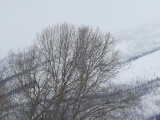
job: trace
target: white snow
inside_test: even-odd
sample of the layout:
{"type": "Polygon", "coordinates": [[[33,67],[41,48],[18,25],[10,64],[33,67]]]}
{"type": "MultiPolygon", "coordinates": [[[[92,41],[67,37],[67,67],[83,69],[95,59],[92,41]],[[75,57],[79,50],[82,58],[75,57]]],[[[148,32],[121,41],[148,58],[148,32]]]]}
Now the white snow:
{"type": "MultiPolygon", "coordinates": [[[[138,55],[147,51],[149,51],[158,47],[160,47],[160,24],[156,24],[152,25],[148,25],[142,26],[139,28],[135,28],[131,30],[127,30],[120,33],[116,35],[117,45],[117,49],[119,49],[121,53],[122,57],[121,56],[121,61],[125,61],[131,57],[138,55]]],[[[158,76],[160,79],[160,50],[141,57],[135,60],[130,61],[129,63],[123,64],[119,70],[119,72],[113,81],[117,84],[125,86],[137,86],[140,84],[148,83],[146,82],[157,78],[158,76]]],[[[144,119],[148,119],[152,117],[160,114],[160,108],[159,103],[160,105],[160,100],[159,93],[160,95],[160,90],[159,88],[157,89],[152,91],[152,92],[145,95],[141,97],[141,102],[137,109],[134,111],[133,115],[129,119],[133,118],[134,115],[134,120],[144,119]]]]}
{"type": "Polygon", "coordinates": [[[136,83],[138,81],[144,81],[144,82],[149,80],[154,79],[158,77],[160,77],[160,51],[156,51],[158,52],[155,52],[151,54],[145,56],[134,61],[132,61],[123,65],[120,69],[119,72],[116,77],[115,80],[117,83],[128,84],[136,83]]]}

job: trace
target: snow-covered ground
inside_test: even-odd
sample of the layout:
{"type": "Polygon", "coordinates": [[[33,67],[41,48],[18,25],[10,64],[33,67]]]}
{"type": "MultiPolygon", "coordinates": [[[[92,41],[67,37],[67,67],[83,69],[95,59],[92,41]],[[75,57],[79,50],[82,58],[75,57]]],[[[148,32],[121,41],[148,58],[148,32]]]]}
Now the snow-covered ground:
{"type": "Polygon", "coordinates": [[[123,64],[119,70],[119,72],[116,77],[115,80],[117,83],[130,84],[134,84],[138,81],[142,81],[145,82],[152,79],[157,79],[155,78],[160,77],[160,50],[158,51],[157,51],[151,54],[149,54],[140,58],[136,60],[134,60],[125,64],[123,64]]]}
{"type": "MultiPolygon", "coordinates": [[[[153,24],[155,25],[142,26],[138,28],[135,28],[131,30],[127,30],[120,33],[116,36],[117,43],[117,47],[120,51],[121,55],[121,61],[125,61],[128,59],[146,52],[160,47],[160,24],[153,24]]],[[[146,82],[156,79],[158,76],[160,79],[160,50],[156,50],[155,52],[151,52],[150,54],[147,54],[138,58],[127,63],[122,65],[117,75],[114,80],[115,84],[120,84],[127,88],[127,86],[137,86],[141,84],[148,83],[146,82]]],[[[159,115],[160,115],[160,108],[159,104],[160,102],[160,98],[159,93],[160,95],[160,90],[158,87],[155,91],[155,88],[152,92],[145,95],[141,97],[141,103],[138,108],[134,111],[133,115],[128,119],[139,120],[148,119],[154,116],[159,115]],[[137,116],[135,117],[133,119],[133,116],[137,116]]]]}
{"type": "MultiPolygon", "coordinates": [[[[160,51],[158,51],[153,53],[142,57],[138,59],[125,64],[120,67],[119,72],[113,81],[117,84],[123,85],[127,90],[128,86],[130,86],[135,87],[142,84],[146,83],[157,78],[157,77],[160,78],[160,51]]],[[[138,117],[136,119],[138,120],[141,119],[145,119],[150,118],[156,115],[159,115],[160,113],[160,106],[158,105],[160,102],[160,98],[159,93],[160,95],[160,90],[158,87],[155,91],[155,88],[152,92],[145,95],[141,97],[141,103],[137,109],[135,110],[133,115],[138,117]]],[[[135,119],[136,118],[132,119],[135,120],[135,119]]],[[[160,81],[159,82],[160,84],[160,81]]]]}

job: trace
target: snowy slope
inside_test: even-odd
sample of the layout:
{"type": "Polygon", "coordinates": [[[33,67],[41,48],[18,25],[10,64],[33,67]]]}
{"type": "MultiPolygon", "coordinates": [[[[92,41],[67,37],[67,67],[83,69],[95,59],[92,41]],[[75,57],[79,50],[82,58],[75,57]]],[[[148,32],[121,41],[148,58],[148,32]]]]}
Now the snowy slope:
{"type": "MultiPolygon", "coordinates": [[[[114,80],[114,83],[121,85],[127,89],[128,89],[128,86],[136,87],[137,86],[144,84],[157,78],[157,77],[160,78],[160,49],[159,51],[149,54],[138,59],[122,65],[120,69],[119,68],[119,72],[117,75],[114,80]]],[[[160,88],[155,88],[157,89],[153,89],[152,92],[145,95],[141,97],[141,103],[138,108],[134,111],[133,115],[128,119],[130,119],[134,116],[135,116],[138,118],[136,118],[137,120],[142,119],[147,119],[160,114],[160,105],[159,107],[160,99],[160,95],[159,97],[160,92],[160,88]]],[[[160,81],[157,83],[160,84],[160,81]]],[[[133,120],[135,120],[135,117],[134,118],[133,120]]]]}
{"type": "Polygon", "coordinates": [[[120,67],[119,72],[116,78],[115,77],[116,82],[120,83],[129,84],[134,84],[138,81],[142,81],[144,82],[148,80],[154,79],[158,77],[160,77],[160,51],[156,51],[158,52],[155,52],[151,54],[144,56],[138,59],[125,64],[121,66],[121,69],[120,67]]]}
{"type": "Polygon", "coordinates": [[[139,82],[140,80],[145,81],[157,78],[158,77],[160,77],[160,24],[153,24],[149,25],[146,25],[129,30],[127,30],[117,34],[116,36],[117,44],[117,50],[118,48],[121,54],[121,61],[126,60],[133,57],[133,56],[137,56],[139,55],[138,59],[134,59],[127,63],[122,65],[120,69],[119,68],[119,73],[115,79],[118,80],[115,82],[122,83],[130,83],[128,84],[136,83],[137,79],[138,79],[139,82]],[[143,56],[142,54],[143,52],[143,56]]]}
{"type": "Polygon", "coordinates": [[[155,24],[144,25],[126,30],[116,34],[115,37],[117,41],[117,47],[121,52],[123,56],[122,59],[125,60],[129,58],[127,57],[131,57],[142,53],[146,51],[151,50],[155,48],[160,47],[160,23],[153,23],[155,24]]]}
{"type": "MultiPolygon", "coordinates": [[[[159,51],[160,43],[160,24],[154,24],[156,25],[141,26],[141,27],[130,30],[123,31],[122,33],[117,34],[116,38],[117,42],[117,47],[120,51],[122,56],[120,61],[125,61],[128,59],[146,52],[151,50],[156,49],[155,52],[148,52],[148,53],[141,56],[137,59],[133,59],[133,60],[121,66],[117,75],[114,80],[114,83],[121,85],[127,89],[129,85],[130,86],[135,87],[139,85],[147,83],[149,81],[153,80],[157,78],[160,78],[160,49],[159,51]]],[[[133,113],[130,117],[129,119],[134,120],[143,120],[147,119],[152,118],[157,115],[160,115],[160,88],[157,88],[152,90],[152,92],[145,95],[141,97],[141,103],[138,107],[133,113]]]]}

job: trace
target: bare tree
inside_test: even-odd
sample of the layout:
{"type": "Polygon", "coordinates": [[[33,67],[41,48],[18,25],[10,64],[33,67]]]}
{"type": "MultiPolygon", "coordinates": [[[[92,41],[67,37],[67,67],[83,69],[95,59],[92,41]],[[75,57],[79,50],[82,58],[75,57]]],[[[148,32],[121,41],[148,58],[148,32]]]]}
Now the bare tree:
{"type": "Polygon", "coordinates": [[[4,90],[4,86],[3,86],[1,78],[0,79],[0,118],[3,117],[4,111],[4,106],[3,102],[5,98],[4,90]]]}
{"type": "Polygon", "coordinates": [[[0,120],[3,120],[8,119],[10,106],[10,101],[8,96],[7,95],[7,89],[1,77],[0,78],[0,120]]]}
{"type": "Polygon", "coordinates": [[[20,119],[22,117],[31,120],[43,119],[44,120],[48,119],[49,120],[53,119],[58,120],[68,120],[103,119],[108,119],[120,117],[130,109],[134,107],[137,103],[137,97],[132,93],[128,94],[118,91],[113,90],[111,84],[109,84],[116,74],[117,72],[117,65],[119,57],[118,52],[114,50],[115,45],[115,41],[110,33],[102,34],[99,29],[94,29],[88,26],[75,27],[74,25],[70,25],[65,23],[51,27],[48,27],[39,34],[37,36],[36,41],[34,45],[28,49],[20,52],[16,54],[14,53],[10,54],[10,62],[9,60],[10,70],[8,75],[16,75],[14,82],[17,88],[20,92],[16,95],[16,99],[14,101],[19,103],[18,107],[14,108],[16,115],[16,119],[20,119]]]}

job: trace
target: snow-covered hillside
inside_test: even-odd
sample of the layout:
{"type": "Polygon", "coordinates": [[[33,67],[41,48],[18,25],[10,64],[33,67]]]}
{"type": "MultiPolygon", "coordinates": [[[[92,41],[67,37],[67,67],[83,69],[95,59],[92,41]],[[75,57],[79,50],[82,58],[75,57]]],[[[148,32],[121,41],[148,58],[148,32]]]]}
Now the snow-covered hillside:
{"type": "MultiPolygon", "coordinates": [[[[118,84],[123,85],[126,90],[129,86],[134,87],[144,84],[155,79],[160,78],[160,51],[158,51],[153,53],[142,57],[138,59],[125,64],[121,66],[121,67],[118,74],[114,80],[115,83],[118,84]]],[[[160,106],[157,104],[160,103],[160,98],[159,93],[160,95],[160,90],[159,88],[155,88],[157,89],[152,90],[152,92],[145,95],[141,97],[141,101],[142,100],[140,105],[134,113],[137,117],[137,120],[138,120],[141,118],[146,119],[160,114],[160,106]]],[[[160,81],[157,83],[160,84],[160,81]]],[[[135,120],[135,118],[133,119],[135,120]]]]}
{"type": "Polygon", "coordinates": [[[154,23],[156,24],[152,24],[146,25],[146,24],[139,27],[137,27],[130,29],[126,30],[116,34],[115,37],[117,41],[117,48],[119,49],[123,56],[121,59],[124,60],[129,59],[127,58],[132,57],[150,50],[154,49],[158,47],[160,47],[160,24],[158,23],[154,23]]]}
{"type": "MultiPolygon", "coordinates": [[[[117,34],[116,38],[117,40],[117,47],[120,51],[122,56],[121,57],[121,61],[125,61],[129,59],[132,61],[126,62],[128,63],[123,64],[119,70],[118,74],[114,80],[115,83],[118,84],[123,85],[127,90],[128,86],[130,86],[135,87],[139,85],[141,85],[153,80],[160,78],[160,48],[159,50],[160,44],[160,24],[154,24],[156,25],[144,26],[139,27],[141,28],[137,28],[130,30],[124,31],[121,33],[117,34]],[[130,58],[132,58],[135,56],[139,56],[132,60],[130,58]]],[[[141,103],[137,109],[134,112],[129,119],[137,120],[153,118],[153,116],[160,115],[160,108],[159,104],[160,102],[160,98],[159,93],[160,95],[160,89],[158,88],[157,88],[152,90],[152,92],[145,95],[141,97],[141,103]]],[[[160,81],[157,83],[160,84],[160,81]]]]}
{"type": "Polygon", "coordinates": [[[122,65],[116,78],[116,79],[118,83],[133,84],[137,82],[137,80],[140,81],[144,81],[144,82],[148,80],[155,79],[158,77],[160,77],[160,50],[158,51],[157,51],[153,53],[142,57],[138,59],[127,63],[122,65]]]}

